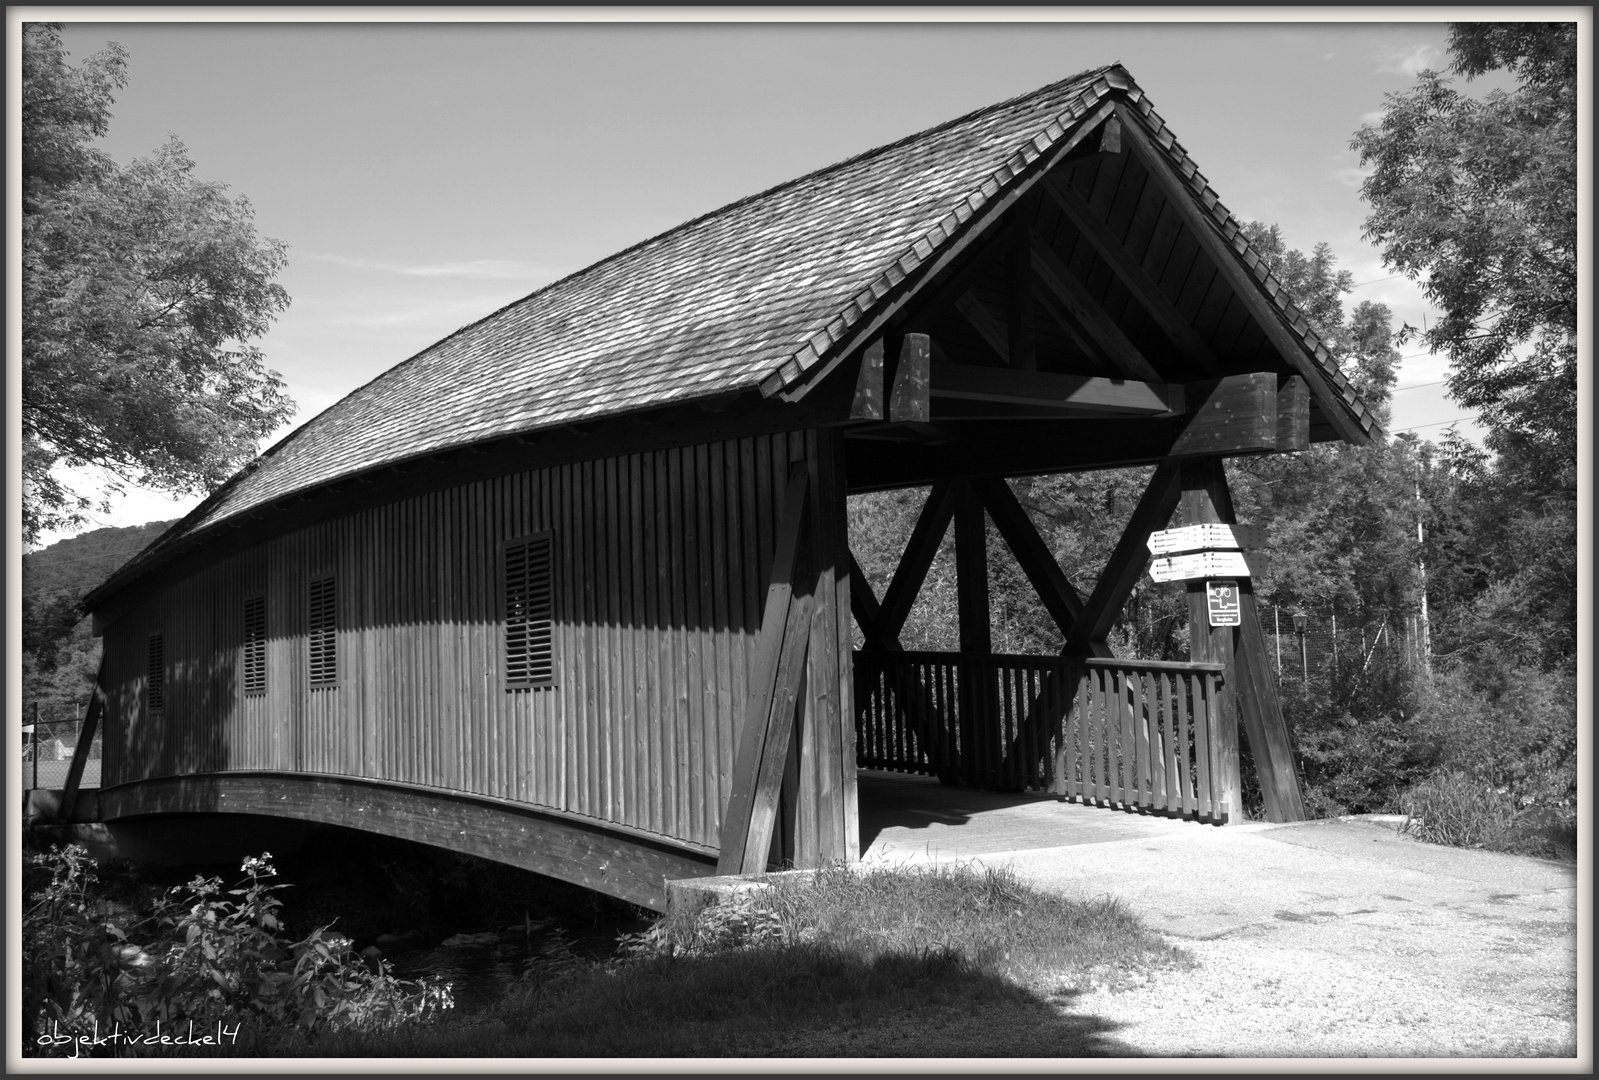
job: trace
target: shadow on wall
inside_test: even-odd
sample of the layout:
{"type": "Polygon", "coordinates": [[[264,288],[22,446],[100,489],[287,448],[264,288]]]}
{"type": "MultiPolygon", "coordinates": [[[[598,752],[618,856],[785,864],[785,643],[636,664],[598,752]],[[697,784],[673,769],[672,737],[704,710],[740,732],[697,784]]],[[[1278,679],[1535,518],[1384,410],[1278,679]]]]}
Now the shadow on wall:
{"type": "Polygon", "coordinates": [[[222,770],[231,767],[226,728],[242,701],[238,692],[237,649],[214,649],[199,657],[174,657],[166,668],[162,707],[158,712],[147,708],[148,674],[125,688],[106,704],[115,711],[116,719],[107,716],[108,726],[120,726],[121,755],[106,754],[104,786],[132,779],[222,770]]]}

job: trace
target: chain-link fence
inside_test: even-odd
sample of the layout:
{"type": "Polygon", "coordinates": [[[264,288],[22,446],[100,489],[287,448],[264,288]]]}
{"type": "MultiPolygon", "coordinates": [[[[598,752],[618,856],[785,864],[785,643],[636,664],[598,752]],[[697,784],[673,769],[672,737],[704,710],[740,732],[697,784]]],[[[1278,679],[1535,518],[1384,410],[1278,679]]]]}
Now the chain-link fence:
{"type": "Polygon", "coordinates": [[[1331,610],[1308,610],[1271,606],[1262,613],[1263,628],[1281,684],[1299,683],[1329,667],[1347,670],[1349,664],[1364,670],[1380,657],[1414,670],[1430,667],[1426,621],[1417,613],[1383,616],[1358,620],[1331,610]]]}
{"type": "MultiPolygon", "coordinates": [[[[81,717],[73,719],[52,719],[35,703],[24,712],[31,718],[22,729],[22,785],[24,789],[64,789],[83,723],[81,717]]],[[[101,739],[98,729],[90,747],[79,789],[99,788],[101,767],[101,739]]]]}

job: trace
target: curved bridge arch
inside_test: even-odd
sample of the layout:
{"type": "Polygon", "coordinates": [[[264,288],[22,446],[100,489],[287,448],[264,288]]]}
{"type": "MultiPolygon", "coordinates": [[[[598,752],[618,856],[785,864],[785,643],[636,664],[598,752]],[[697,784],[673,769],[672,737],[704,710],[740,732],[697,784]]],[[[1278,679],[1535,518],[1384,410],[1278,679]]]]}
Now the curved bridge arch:
{"type": "Polygon", "coordinates": [[[100,791],[100,819],[107,822],[174,815],[241,814],[288,818],[375,832],[496,861],[593,889],[657,911],[666,910],[665,880],[714,875],[716,852],[687,849],[610,826],[495,799],[432,788],[335,776],[263,771],[185,775],[125,783],[100,791]]]}

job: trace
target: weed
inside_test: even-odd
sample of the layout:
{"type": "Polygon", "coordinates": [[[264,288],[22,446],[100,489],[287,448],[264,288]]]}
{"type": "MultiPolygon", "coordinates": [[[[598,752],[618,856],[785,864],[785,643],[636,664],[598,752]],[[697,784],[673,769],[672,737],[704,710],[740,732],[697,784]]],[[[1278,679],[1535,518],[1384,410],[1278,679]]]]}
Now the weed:
{"type": "MultiPolygon", "coordinates": [[[[220,879],[199,877],[169,891],[148,916],[117,909],[100,897],[93,863],[83,847],[72,845],[27,858],[34,882],[23,918],[25,1046],[55,1045],[56,1038],[121,1028],[130,1032],[191,1022],[200,1027],[246,1021],[257,1031],[291,1025],[307,1034],[352,1027],[378,1029],[433,1019],[453,1006],[449,984],[397,980],[385,963],[370,970],[330,926],[319,927],[302,940],[292,942],[283,934],[275,872],[268,854],[244,860],[239,886],[224,892],[220,879]]],[[[114,1043],[102,1052],[123,1053],[128,1046],[114,1043]]]]}

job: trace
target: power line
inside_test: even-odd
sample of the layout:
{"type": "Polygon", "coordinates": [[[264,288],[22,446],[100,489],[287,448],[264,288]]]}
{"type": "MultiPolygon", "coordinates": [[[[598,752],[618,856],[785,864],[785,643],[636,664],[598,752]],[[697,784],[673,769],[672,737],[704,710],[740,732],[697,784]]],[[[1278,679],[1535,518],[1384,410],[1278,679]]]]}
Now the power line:
{"type": "Polygon", "coordinates": [[[1449,425],[1477,419],[1480,414],[1471,414],[1473,415],[1457,418],[1452,420],[1412,426],[1391,430],[1395,433],[1403,431],[1409,431],[1432,427],[1449,425]]]}
{"type": "Polygon", "coordinates": [[[1427,382],[1399,387],[1395,387],[1391,392],[1395,392],[1444,384],[1448,380],[1435,380],[1437,381],[1427,382]]]}

